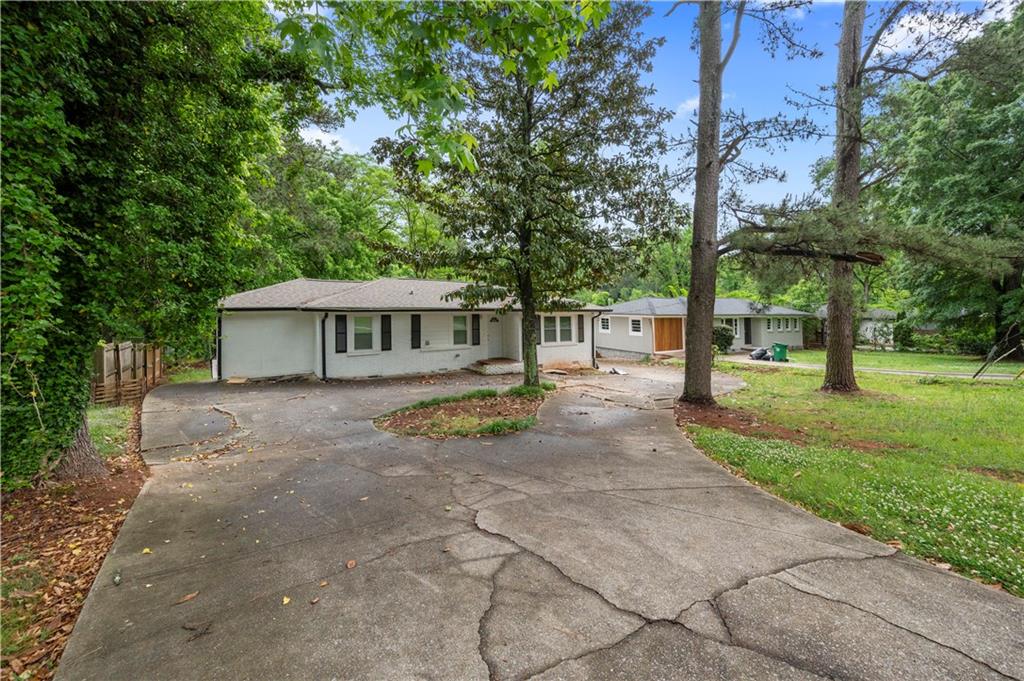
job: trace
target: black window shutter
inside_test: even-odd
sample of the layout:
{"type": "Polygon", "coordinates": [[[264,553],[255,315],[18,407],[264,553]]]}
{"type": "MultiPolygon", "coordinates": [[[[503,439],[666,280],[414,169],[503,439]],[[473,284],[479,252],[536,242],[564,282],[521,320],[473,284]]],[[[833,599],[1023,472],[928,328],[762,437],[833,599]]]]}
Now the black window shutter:
{"type": "Polygon", "coordinates": [[[584,343],[584,315],[580,314],[581,315],[577,315],[577,334],[579,343],[584,343]]]}
{"type": "Polygon", "coordinates": [[[391,332],[391,315],[381,315],[380,321],[381,325],[381,351],[390,351],[392,347],[391,343],[392,339],[391,332]]]}
{"type": "Polygon", "coordinates": [[[534,315],[534,325],[536,340],[536,344],[540,346],[541,340],[541,319],[540,315],[534,315]]]}
{"type": "Polygon", "coordinates": [[[471,337],[472,339],[471,344],[475,346],[480,345],[481,340],[480,325],[480,314],[473,314],[471,318],[471,337]]]}
{"type": "Polygon", "coordinates": [[[347,352],[347,315],[335,315],[335,353],[343,353],[347,352]]]}
{"type": "Polygon", "coordinates": [[[417,314],[413,314],[411,317],[411,348],[416,349],[421,348],[421,315],[417,314]]]}

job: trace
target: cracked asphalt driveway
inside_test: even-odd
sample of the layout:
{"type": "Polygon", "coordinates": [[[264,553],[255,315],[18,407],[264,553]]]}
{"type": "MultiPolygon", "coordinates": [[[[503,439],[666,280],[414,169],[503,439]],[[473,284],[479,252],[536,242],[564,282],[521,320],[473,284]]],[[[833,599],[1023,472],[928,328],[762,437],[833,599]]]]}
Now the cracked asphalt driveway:
{"type": "Polygon", "coordinates": [[[679,434],[663,398],[678,392],[678,371],[638,368],[629,375],[571,379],[543,405],[536,429],[508,436],[440,441],[401,438],[374,430],[372,416],[419,399],[501,381],[465,375],[405,381],[162,386],[144,403],[143,446],[153,469],[97,579],[57,672],[60,679],[488,679],[989,679],[1024,678],[1024,602],[904,556],[885,546],[794,508],[738,479],[700,454],[679,434]]]}

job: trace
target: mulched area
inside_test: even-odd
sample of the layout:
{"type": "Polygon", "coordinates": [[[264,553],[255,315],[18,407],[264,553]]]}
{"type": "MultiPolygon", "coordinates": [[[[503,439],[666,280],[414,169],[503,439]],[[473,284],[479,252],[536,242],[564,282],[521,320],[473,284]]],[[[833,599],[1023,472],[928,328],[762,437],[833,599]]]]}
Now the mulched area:
{"type": "Polygon", "coordinates": [[[543,397],[526,397],[506,395],[499,395],[495,397],[469,399],[395,413],[377,420],[375,425],[380,429],[407,435],[420,435],[433,438],[445,438],[459,436],[455,433],[447,432],[462,423],[480,426],[501,419],[522,419],[535,415],[543,401],[543,397]]]}
{"type": "Polygon", "coordinates": [[[0,607],[5,615],[1,679],[51,679],[95,577],[146,477],[147,469],[139,453],[140,408],[136,407],[129,430],[128,443],[122,456],[106,460],[110,477],[68,482],[49,482],[32,489],[19,490],[4,496],[0,557],[4,586],[0,607]]]}

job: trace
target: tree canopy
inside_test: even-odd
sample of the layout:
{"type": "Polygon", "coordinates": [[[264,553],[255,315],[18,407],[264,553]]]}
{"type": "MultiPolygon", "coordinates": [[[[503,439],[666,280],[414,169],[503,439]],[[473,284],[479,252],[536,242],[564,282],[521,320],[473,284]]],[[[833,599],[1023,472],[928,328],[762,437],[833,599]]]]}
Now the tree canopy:
{"type": "Polygon", "coordinates": [[[642,252],[629,249],[646,238],[680,229],[683,215],[671,195],[667,175],[656,161],[665,144],[661,129],[671,113],[650,103],[653,89],[643,84],[640,75],[649,70],[658,41],[642,37],[637,29],[650,10],[640,5],[620,5],[563,58],[551,65],[559,84],[553,91],[532,84],[528,74],[494,55],[478,52],[458,54],[452,64],[476,96],[461,124],[477,141],[478,172],[468,174],[456,162],[442,165],[427,179],[418,172],[419,163],[405,155],[402,139],[379,144],[378,153],[392,160],[411,194],[425,201],[442,217],[445,230],[460,246],[448,259],[475,283],[462,293],[466,304],[497,301],[520,306],[524,314],[524,348],[527,382],[536,382],[535,331],[529,321],[537,311],[558,307],[580,289],[602,283],[642,252]]]}

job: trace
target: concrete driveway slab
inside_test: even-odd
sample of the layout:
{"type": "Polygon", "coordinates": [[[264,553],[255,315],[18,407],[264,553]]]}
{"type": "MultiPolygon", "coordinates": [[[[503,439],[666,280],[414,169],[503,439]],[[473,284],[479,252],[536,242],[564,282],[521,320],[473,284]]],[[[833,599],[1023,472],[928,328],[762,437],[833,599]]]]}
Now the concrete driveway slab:
{"type": "MultiPolygon", "coordinates": [[[[407,380],[165,386],[151,392],[144,406],[144,438],[155,465],[96,580],[58,670],[59,679],[420,679],[801,679],[823,677],[859,679],[1024,678],[1024,614],[1019,600],[902,556],[889,548],[789,506],[740,480],[692,448],[659,400],[681,391],[681,372],[666,367],[629,367],[630,376],[595,375],[565,379],[541,409],[538,427],[515,435],[438,441],[397,437],[374,429],[372,417],[416,400],[514,380],[463,374],[407,380]],[[199,454],[175,461],[173,450],[199,454]]],[[[716,379],[721,390],[738,387],[732,379],[716,379]]]]}

